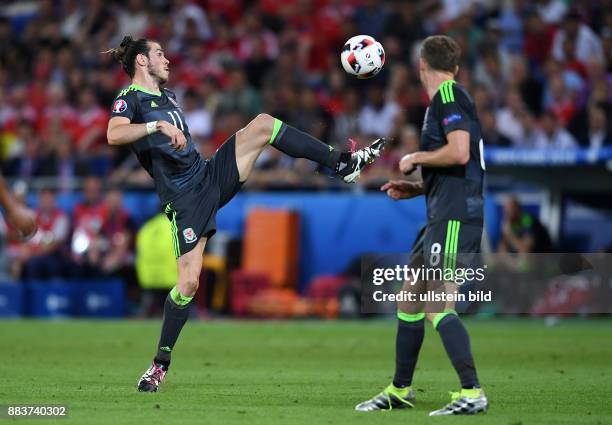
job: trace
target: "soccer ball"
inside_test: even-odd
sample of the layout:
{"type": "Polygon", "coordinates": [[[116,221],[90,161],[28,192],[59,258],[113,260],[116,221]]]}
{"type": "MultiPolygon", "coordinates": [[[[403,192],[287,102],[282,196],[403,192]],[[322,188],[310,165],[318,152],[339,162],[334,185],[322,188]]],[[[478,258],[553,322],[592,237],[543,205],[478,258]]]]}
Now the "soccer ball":
{"type": "Polygon", "coordinates": [[[347,73],[354,75],[361,79],[370,78],[378,74],[384,65],[385,57],[383,46],[372,37],[367,35],[359,35],[351,38],[345,43],[341,56],[341,62],[344,69],[347,73]]]}

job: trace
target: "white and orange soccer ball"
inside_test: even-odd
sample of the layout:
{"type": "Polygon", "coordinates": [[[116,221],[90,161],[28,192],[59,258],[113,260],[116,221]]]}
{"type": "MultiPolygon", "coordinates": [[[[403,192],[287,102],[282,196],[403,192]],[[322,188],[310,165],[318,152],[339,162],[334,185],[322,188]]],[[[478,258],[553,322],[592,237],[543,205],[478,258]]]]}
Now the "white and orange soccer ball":
{"type": "Polygon", "coordinates": [[[372,77],[378,74],[384,65],[385,59],[385,54],[383,46],[371,36],[365,35],[360,35],[350,38],[345,44],[341,56],[341,62],[344,69],[347,73],[351,74],[363,79],[372,77]]]}

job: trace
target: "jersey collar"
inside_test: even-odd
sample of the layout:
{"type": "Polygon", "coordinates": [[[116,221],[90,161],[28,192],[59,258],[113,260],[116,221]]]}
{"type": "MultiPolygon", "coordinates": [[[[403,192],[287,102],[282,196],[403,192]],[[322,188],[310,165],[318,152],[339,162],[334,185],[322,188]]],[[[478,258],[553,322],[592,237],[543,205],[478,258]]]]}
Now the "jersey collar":
{"type": "Polygon", "coordinates": [[[129,87],[130,89],[135,90],[141,91],[148,94],[156,96],[160,96],[162,95],[161,91],[157,93],[149,90],[139,85],[135,84],[131,84],[129,87]]]}
{"type": "Polygon", "coordinates": [[[447,103],[449,101],[454,101],[453,91],[452,90],[452,86],[457,83],[454,79],[450,79],[442,82],[437,89],[436,94],[440,94],[442,99],[443,103],[447,103]]]}
{"type": "Polygon", "coordinates": [[[439,92],[442,86],[446,84],[456,84],[456,81],[454,79],[450,79],[442,82],[438,87],[437,91],[439,92]]]}

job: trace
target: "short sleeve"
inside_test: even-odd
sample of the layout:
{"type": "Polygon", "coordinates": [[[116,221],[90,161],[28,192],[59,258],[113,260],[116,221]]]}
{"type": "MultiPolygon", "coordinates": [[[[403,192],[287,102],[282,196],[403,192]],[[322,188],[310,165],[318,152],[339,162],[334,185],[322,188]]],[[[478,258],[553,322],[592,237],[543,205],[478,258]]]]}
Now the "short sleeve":
{"type": "Polygon", "coordinates": [[[466,96],[459,90],[455,89],[454,84],[445,86],[447,87],[442,86],[438,102],[438,117],[445,135],[447,135],[453,131],[460,130],[470,131],[472,116],[470,103],[466,96]]]}
{"type": "Polygon", "coordinates": [[[131,122],[136,112],[137,106],[136,97],[132,95],[132,91],[122,95],[122,92],[114,101],[112,107],[111,113],[111,117],[123,117],[128,118],[131,122]]]}

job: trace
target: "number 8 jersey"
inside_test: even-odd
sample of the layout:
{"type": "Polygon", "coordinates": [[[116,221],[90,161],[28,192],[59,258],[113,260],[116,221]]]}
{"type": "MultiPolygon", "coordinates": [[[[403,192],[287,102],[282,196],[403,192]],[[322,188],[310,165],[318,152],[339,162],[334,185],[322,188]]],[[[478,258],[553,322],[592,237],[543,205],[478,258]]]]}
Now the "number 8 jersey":
{"type": "Polygon", "coordinates": [[[187,140],[186,147],[181,151],[177,151],[171,146],[169,137],[159,132],[144,137],[130,144],[140,163],[154,179],[155,187],[162,204],[166,204],[178,198],[181,193],[203,178],[205,167],[205,162],[195,148],[188,129],[182,110],[178,105],[174,93],[166,89],[161,89],[161,93],[155,93],[133,83],[128,88],[121,91],[113,104],[111,117],[124,117],[129,119],[131,124],[138,124],[162,120],[174,125],[183,132],[187,140]]]}
{"type": "Polygon", "coordinates": [[[440,87],[432,99],[426,112],[421,134],[421,151],[432,151],[440,148],[448,143],[446,136],[454,130],[466,130],[470,136],[470,156],[466,165],[457,165],[449,167],[422,167],[427,207],[428,222],[432,223],[449,220],[458,220],[465,223],[483,224],[483,189],[485,165],[483,155],[483,145],[481,129],[474,102],[463,87],[451,80],[446,80],[440,87]]]}

